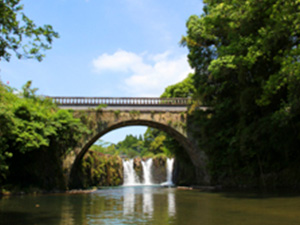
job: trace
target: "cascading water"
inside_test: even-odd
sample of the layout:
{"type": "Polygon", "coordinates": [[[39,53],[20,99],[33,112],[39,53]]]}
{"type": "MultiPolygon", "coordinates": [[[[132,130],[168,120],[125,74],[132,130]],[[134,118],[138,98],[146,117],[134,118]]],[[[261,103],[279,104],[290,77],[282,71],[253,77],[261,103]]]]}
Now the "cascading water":
{"type": "Polygon", "coordinates": [[[141,163],[142,163],[143,172],[144,182],[143,184],[147,185],[151,185],[152,183],[152,175],[151,171],[152,163],[153,162],[152,158],[150,158],[146,161],[142,161],[141,163]]]}
{"type": "Polygon", "coordinates": [[[124,178],[124,186],[131,186],[138,185],[140,184],[139,179],[134,169],[134,163],[133,159],[131,159],[127,161],[123,160],[123,164],[124,178]]]}
{"type": "MultiPolygon", "coordinates": [[[[124,182],[123,185],[126,186],[130,186],[149,185],[153,185],[152,176],[152,167],[153,161],[150,157],[149,159],[145,161],[141,161],[143,172],[143,183],[140,182],[138,177],[134,169],[134,159],[124,160],[123,161],[124,182]]],[[[172,174],[173,170],[174,158],[167,158],[166,165],[166,182],[160,184],[163,186],[172,186],[174,185],[172,181],[172,174]]]]}
{"type": "Polygon", "coordinates": [[[167,183],[172,184],[173,184],[172,179],[172,175],[174,162],[174,158],[167,158],[167,183]]]}
{"type": "Polygon", "coordinates": [[[167,181],[161,184],[161,185],[166,186],[172,186],[174,185],[172,181],[172,175],[174,162],[174,158],[167,158],[167,162],[166,160],[167,165],[166,172],[167,170],[166,174],[167,176],[167,181]]]}

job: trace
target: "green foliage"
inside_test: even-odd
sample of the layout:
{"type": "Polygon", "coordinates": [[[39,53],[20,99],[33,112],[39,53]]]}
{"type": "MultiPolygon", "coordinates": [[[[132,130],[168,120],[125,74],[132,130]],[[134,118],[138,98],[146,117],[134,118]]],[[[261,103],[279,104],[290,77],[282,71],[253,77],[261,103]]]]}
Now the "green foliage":
{"type": "Polygon", "coordinates": [[[31,82],[29,82],[23,87],[23,91],[18,95],[13,93],[14,90],[5,85],[0,82],[0,120],[1,124],[0,129],[0,183],[6,181],[18,183],[24,181],[25,183],[25,178],[30,177],[37,182],[42,183],[41,180],[46,179],[42,174],[47,170],[42,170],[34,166],[38,164],[39,158],[42,162],[41,154],[45,156],[53,157],[52,165],[59,165],[61,157],[73,149],[82,135],[86,132],[86,128],[81,124],[79,120],[74,118],[71,113],[65,110],[61,110],[47,98],[40,97],[35,95],[36,90],[30,88],[31,82]]]}
{"type": "Polygon", "coordinates": [[[50,46],[54,38],[58,38],[58,34],[53,29],[51,25],[44,25],[43,27],[39,27],[30,19],[24,14],[23,9],[23,5],[20,5],[20,0],[5,0],[0,2],[0,22],[1,26],[0,35],[0,60],[3,58],[8,61],[10,60],[11,56],[11,52],[14,52],[18,58],[35,58],[40,61],[44,58],[44,55],[40,52],[51,48],[50,46]]]}
{"type": "Polygon", "coordinates": [[[96,108],[97,111],[101,111],[102,109],[107,107],[107,104],[99,104],[96,108]]]}
{"type": "MultiPolygon", "coordinates": [[[[82,132],[82,127],[77,120],[73,119],[72,115],[62,111],[58,111],[56,107],[49,100],[38,97],[35,94],[36,89],[30,89],[31,81],[24,85],[21,95],[12,94],[14,90],[0,82],[0,167],[0,185],[5,181],[15,182],[19,184],[27,177],[41,181],[44,179],[44,174],[36,172],[41,170],[37,167],[35,171],[25,165],[43,158],[36,158],[32,157],[39,151],[50,149],[55,145],[58,149],[59,155],[70,150],[82,132]],[[17,178],[21,178],[20,182],[17,178]],[[30,176],[35,174],[36,176],[30,176]]],[[[20,5],[20,0],[5,0],[0,2],[0,58],[9,61],[13,52],[19,58],[34,58],[40,61],[44,58],[43,51],[50,49],[54,38],[58,38],[58,34],[53,30],[52,26],[46,25],[39,27],[23,13],[23,5],[20,5]]],[[[54,186],[58,187],[57,183],[53,182],[54,186]]]]}
{"type": "Polygon", "coordinates": [[[114,113],[117,118],[119,117],[121,111],[119,110],[115,110],[114,113]]]}
{"type": "Polygon", "coordinates": [[[129,112],[130,116],[134,118],[134,117],[138,117],[140,115],[140,111],[132,110],[129,112]]]}
{"type": "MultiPolygon", "coordinates": [[[[190,52],[188,57],[191,66],[195,69],[194,84],[196,89],[194,97],[212,108],[206,112],[194,111],[193,116],[194,126],[198,126],[198,131],[194,134],[200,144],[200,149],[204,150],[209,158],[209,167],[214,182],[232,186],[247,185],[285,185],[279,183],[280,178],[287,170],[297,174],[297,165],[300,158],[298,147],[300,143],[300,113],[299,109],[300,97],[300,63],[299,59],[300,47],[300,31],[299,0],[271,0],[254,1],[234,0],[225,1],[205,0],[204,15],[190,17],[187,23],[187,36],[182,38],[182,44],[187,46],[190,52]]],[[[293,183],[288,185],[300,185],[299,176],[293,183]]]]}
{"type": "Polygon", "coordinates": [[[140,136],[138,137],[131,135],[126,135],[125,139],[116,144],[103,143],[101,140],[90,148],[90,150],[96,151],[103,154],[114,155],[121,155],[129,158],[142,157],[150,157],[154,156],[158,154],[162,154],[169,157],[174,156],[165,144],[165,140],[167,139],[167,134],[161,131],[152,128],[148,128],[144,134],[144,137],[140,136]]]}
{"type": "Polygon", "coordinates": [[[161,98],[183,97],[191,97],[195,93],[196,89],[194,85],[194,74],[192,74],[190,73],[187,78],[186,78],[182,81],[176,84],[168,86],[165,90],[164,92],[161,96],[161,98]]]}
{"type": "Polygon", "coordinates": [[[0,60],[3,58],[8,61],[9,61],[11,57],[11,53],[14,52],[18,58],[35,58],[40,61],[44,58],[42,51],[50,49],[50,44],[51,45],[54,38],[58,38],[58,34],[53,29],[51,25],[44,25],[43,27],[39,27],[23,13],[23,5],[20,5],[20,0],[2,0],[0,3],[0,23],[1,27],[0,34],[0,60]]]}
{"type": "Polygon", "coordinates": [[[120,155],[125,155],[130,158],[133,158],[141,155],[141,153],[145,151],[144,144],[142,138],[138,138],[132,135],[126,135],[125,139],[117,144],[115,147],[120,155]]]}
{"type": "Polygon", "coordinates": [[[84,189],[93,186],[112,186],[121,185],[123,180],[122,169],[122,159],[118,156],[105,155],[96,151],[90,150],[85,156],[82,162],[82,176],[84,189]]]}

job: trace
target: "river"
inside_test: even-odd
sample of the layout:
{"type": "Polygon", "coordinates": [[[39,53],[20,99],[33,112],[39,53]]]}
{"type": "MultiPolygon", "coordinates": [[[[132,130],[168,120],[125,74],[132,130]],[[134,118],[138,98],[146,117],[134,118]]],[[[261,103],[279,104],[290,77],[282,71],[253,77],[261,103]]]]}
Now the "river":
{"type": "Polygon", "coordinates": [[[0,224],[7,225],[51,225],[74,225],[81,224],[85,225],[104,224],[111,224],[115,225],[126,224],[159,224],[164,225],[168,224],[189,225],[254,225],[300,225],[300,195],[265,195],[249,193],[212,193],[202,192],[195,190],[181,190],[174,188],[163,188],[155,186],[144,186],[142,187],[124,187],[103,189],[87,194],[61,194],[13,196],[0,199],[0,224]]]}

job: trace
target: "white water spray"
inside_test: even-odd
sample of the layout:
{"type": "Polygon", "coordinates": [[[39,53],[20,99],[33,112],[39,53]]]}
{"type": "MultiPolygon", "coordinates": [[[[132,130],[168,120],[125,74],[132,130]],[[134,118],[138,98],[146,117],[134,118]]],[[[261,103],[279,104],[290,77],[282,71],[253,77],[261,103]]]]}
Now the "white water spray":
{"type": "Polygon", "coordinates": [[[124,186],[131,186],[138,185],[140,184],[139,179],[134,169],[134,163],[133,159],[131,159],[127,161],[123,160],[123,164],[124,178],[124,186]]]}
{"type": "MultiPolygon", "coordinates": [[[[138,177],[134,169],[134,159],[124,160],[123,161],[124,183],[122,184],[125,186],[130,186],[149,185],[153,185],[152,176],[152,167],[153,161],[150,157],[147,161],[141,161],[143,172],[143,183],[140,182],[138,177]]],[[[174,161],[174,158],[168,158],[166,162],[166,182],[160,184],[163,186],[173,186],[172,177],[174,161]]]]}
{"type": "Polygon", "coordinates": [[[173,184],[172,179],[172,175],[174,162],[174,158],[167,158],[167,183],[173,184]]]}
{"type": "Polygon", "coordinates": [[[143,184],[146,185],[151,185],[152,183],[152,172],[151,170],[153,161],[152,158],[150,158],[146,161],[142,161],[141,163],[142,163],[143,172],[144,182],[143,184]]]}
{"type": "Polygon", "coordinates": [[[167,162],[166,160],[167,166],[166,171],[167,181],[161,184],[161,185],[166,186],[172,186],[174,185],[172,181],[173,166],[174,164],[174,158],[167,158],[167,162]]]}

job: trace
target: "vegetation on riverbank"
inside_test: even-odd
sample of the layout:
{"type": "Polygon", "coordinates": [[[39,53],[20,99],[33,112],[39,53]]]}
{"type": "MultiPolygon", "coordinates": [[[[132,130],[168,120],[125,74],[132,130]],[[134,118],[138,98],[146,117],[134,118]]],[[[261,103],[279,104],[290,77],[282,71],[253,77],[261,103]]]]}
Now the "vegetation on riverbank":
{"type": "Polygon", "coordinates": [[[5,184],[7,188],[18,186],[21,188],[30,186],[46,189],[65,189],[66,185],[64,181],[62,166],[62,160],[63,156],[73,150],[81,137],[87,130],[85,126],[68,111],[59,109],[54,103],[44,97],[35,95],[36,89],[30,89],[31,82],[28,82],[21,91],[14,90],[0,82],[0,146],[0,186],[5,184]]]}
{"type": "Polygon", "coordinates": [[[300,29],[299,2],[295,0],[287,1],[282,0],[264,1],[219,1],[205,0],[204,13],[200,16],[191,16],[187,23],[187,36],[183,37],[182,44],[188,47],[190,65],[195,69],[194,84],[196,91],[193,96],[197,102],[210,107],[206,112],[194,111],[191,115],[191,120],[200,128],[193,134],[199,142],[199,148],[205,151],[209,159],[209,170],[213,184],[221,184],[225,186],[257,186],[272,187],[277,186],[300,187],[300,170],[298,164],[300,157],[299,147],[300,143],[300,94],[299,90],[300,84],[300,29]]]}
{"type": "Polygon", "coordinates": [[[99,152],[90,150],[84,157],[81,166],[82,174],[81,178],[82,182],[84,188],[92,187],[107,186],[117,186],[123,184],[123,172],[122,159],[117,155],[111,155],[103,154],[99,152]]]}

